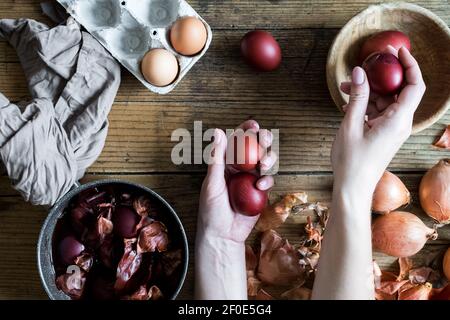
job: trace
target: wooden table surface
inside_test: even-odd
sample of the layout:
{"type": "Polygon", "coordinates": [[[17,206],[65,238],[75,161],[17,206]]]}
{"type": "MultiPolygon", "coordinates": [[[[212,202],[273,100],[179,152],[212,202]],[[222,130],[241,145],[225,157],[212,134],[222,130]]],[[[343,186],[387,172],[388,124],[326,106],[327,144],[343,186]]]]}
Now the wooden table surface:
{"type": "MultiPolygon", "coordinates": [[[[194,121],[202,120],[204,129],[215,127],[230,128],[249,118],[257,119],[264,128],[280,128],[280,170],[272,197],[291,191],[308,191],[311,200],[329,202],[332,180],[329,156],[333,139],[342,117],[329,96],[325,78],[325,66],[328,49],[339,29],[354,15],[376,1],[288,0],[273,1],[217,0],[188,0],[213,28],[214,36],[212,47],[171,94],[162,96],[150,93],[132,75],[125,71],[120,89],[109,117],[110,129],[105,148],[100,158],[89,170],[85,181],[114,177],[141,183],[154,189],[168,199],[180,216],[187,230],[192,253],[199,191],[206,167],[202,165],[175,166],[169,159],[173,144],[169,138],[175,128],[186,128],[192,131],[194,121]],[[257,28],[270,29],[282,47],[284,58],[281,68],[273,73],[257,74],[244,65],[239,55],[239,40],[248,31],[257,28]]],[[[0,177],[0,299],[43,299],[47,297],[41,285],[36,265],[36,245],[40,227],[48,212],[46,208],[34,207],[24,202],[11,187],[7,177],[0,177]]],[[[410,138],[391,163],[390,169],[397,172],[413,193],[414,203],[409,209],[430,222],[418,206],[417,187],[423,173],[441,158],[450,157],[450,152],[434,149],[431,144],[450,121],[450,111],[440,121],[430,128],[410,138]]],[[[14,51],[6,42],[0,42],[0,91],[12,100],[28,99],[29,95],[22,70],[14,51]]],[[[0,18],[17,18],[24,17],[48,21],[41,13],[39,0],[2,0],[0,4],[0,18]]],[[[430,253],[440,252],[450,243],[450,231],[448,227],[441,229],[440,239],[429,245],[415,258],[419,261],[426,261],[430,253]]],[[[450,19],[449,1],[433,0],[429,1],[412,1],[433,11],[449,25],[450,19]]],[[[193,298],[193,264],[191,259],[189,273],[180,298],[193,298]]],[[[280,229],[282,234],[296,242],[299,226],[294,223],[287,223],[280,229]]],[[[395,259],[376,253],[377,259],[383,267],[393,268],[395,259]]]]}

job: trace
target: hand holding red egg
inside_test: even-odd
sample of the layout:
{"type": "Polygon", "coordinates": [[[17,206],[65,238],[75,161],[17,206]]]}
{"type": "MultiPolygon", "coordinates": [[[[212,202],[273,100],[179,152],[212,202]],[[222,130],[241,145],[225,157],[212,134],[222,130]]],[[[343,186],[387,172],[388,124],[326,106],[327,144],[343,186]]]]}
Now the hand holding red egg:
{"type": "Polygon", "coordinates": [[[390,30],[377,33],[368,38],[362,45],[359,56],[359,63],[364,69],[367,75],[372,93],[377,96],[394,96],[399,93],[403,83],[404,75],[403,67],[397,57],[399,49],[403,47],[410,51],[411,45],[408,36],[399,31],[390,30]]]}
{"type": "MultiPolygon", "coordinates": [[[[259,213],[267,203],[267,193],[274,183],[273,176],[261,176],[259,170],[269,170],[276,162],[276,156],[273,152],[263,153],[257,164],[251,171],[243,172],[238,171],[233,163],[226,164],[226,154],[229,141],[222,130],[216,129],[214,136],[214,153],[208,168],[208,173],[203,183],[200,200],[199,224],[203,226],[202,230],[214,236],[233,240],[237,242],[243,242],[251,231],[259,217],[259,213]]],[[[259,134],[259,145],[264,149],[271,146],[273,138],[269,131],[259,128],[257,121],[249,120],[238,127],[246,132],[252,131],[259,134]]],[[[247,163],[250,167],[255,165],[247,163]]],[[[245,148],[240,151],[245,153],[245,148]]]]}
{"type": "MultiPolygon", "coordinates": [[[[382,115],[387,108],[397,101],[399,95],[405,85],[406,79],[405,71],[408,67],[409,55],[409,50],[411,46],[409,39],[406,35],[398,31],[385,31],[376,34],[366,40],[361,49],[359,59],[365,58],[362,64],[369,82],[370,88],[370,97],[367,112],[369,123],[382,115]]],[[[350,94],[350,82],[342,82],[341,89],[345,94],[350,94]]]]}

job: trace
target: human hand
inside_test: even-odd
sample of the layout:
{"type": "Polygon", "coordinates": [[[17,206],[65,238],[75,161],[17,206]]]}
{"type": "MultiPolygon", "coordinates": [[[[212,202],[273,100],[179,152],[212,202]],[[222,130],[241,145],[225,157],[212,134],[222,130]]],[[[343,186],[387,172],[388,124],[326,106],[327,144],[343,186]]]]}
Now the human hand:
{"type": "MultiPolygon", "coordinates": [[[[197,299],[247,299],[247,288],[245,264],[245,241],[256,223],[259,216],[252,217],[246,216],[234,211],[230,205],[226,179],[235,170],[226,164],[227,137],[222,130],[216,129],[214,133],[214,142],[212,156],[206,177],[203,183],[200,198],[195,251],[195,263],[196,283],[195,290],[197,299]]],[[[266,130],[260,130],[258,123],[250,119],[238,127],[243,130],[252,130],[259,133],[259,143],[264,149],[272,145],[272,134],[266,130]]],[[[276,163],[276,156],[269,151],[260,161],[261,171],[267,171],[276,163]]],[[[272,176],[263,176],[257,182],[257,187],[261,190],[269,190],[274,183],[272,176]]]]}
{"type": "Polygon", "coordinates": [[[392,159],[411,133],[414,113],[418,106],[426,89],[419,66],[414,58],[406,48],[402,47],[398,53],[398,57],[404,68],[406,83],[398,96],[392,97],[381,97],[370,93],[367,77],[363,69],[359,67],[354,68],[351,83],[341,83],[341,90],[345,93],[350,95],[349,103],[343,107],[346,114],[336,137],[332,150],[332,163],[335,180],[342,187],[348,187],[357,192],[367,191],[371,195],[384,171],[392,159]]]}
{"type": "MultiPolygon", "coordinates": [[[[235,169],[225,163],[225,155],[227,147],[227,138],[224,132],[217,128],[214,133],[214,154],[211,163],[208,168],[208,173],[203,183],[200,198],[197,232],[210,236],[243,244],[257,222],[259,216],[250,217],[234,211],[230,205],[226,179],[230,174],[235,173],[235,169]]],[[[259,124],[253,120],[248,120],[240,125],[237,129],[250,130],[259,133],[259,143],[265,150],[272,145],[272,135],[269,130],[260,129],[259,124]]],[[[260,160],[260,169],[267,172],[275,163],[277,159],[276,154],[270,151],[260,160]]],[[[272,176],[262,176],[257,182],[257,188],[261,190],[268,190],[273,186],[274,181],[272,176]]],[[[255,170],[254,174],[259,174],[255,170]]]]}

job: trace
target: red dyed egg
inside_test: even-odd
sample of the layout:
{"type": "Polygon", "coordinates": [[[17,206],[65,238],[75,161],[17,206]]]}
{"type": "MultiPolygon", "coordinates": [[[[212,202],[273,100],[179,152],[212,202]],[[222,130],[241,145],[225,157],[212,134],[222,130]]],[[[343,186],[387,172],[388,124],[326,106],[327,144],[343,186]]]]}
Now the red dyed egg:
{"type": "Polygon", "coordinates": [[[398,93],[403,82],[404,74],[403,67],[397,57],[389,53],[375,53],[367,58],[363,65],[364,70],[366,71],[371,90],[381,95],[392,95],[398,93]]]}
{"type": "Polygon", "coordinates": [[[258,30],[247,33],[241,41],[241,52],[246,62],[259,71],[272,71],[278,68],[282,59],[281,49],[278,43],[271,34],[265,31],[258,30]]]}
{"type": "Polygon", "coordinates": [[[258,177],[249,173],[242,172],[231,176],[228,182],[228,191],[231,205],[236,212],[250,216],[254,216],[259,214],[263,210],[267,203],[268,199],[268,192],[257,189],[256,184],[258,177]]]}

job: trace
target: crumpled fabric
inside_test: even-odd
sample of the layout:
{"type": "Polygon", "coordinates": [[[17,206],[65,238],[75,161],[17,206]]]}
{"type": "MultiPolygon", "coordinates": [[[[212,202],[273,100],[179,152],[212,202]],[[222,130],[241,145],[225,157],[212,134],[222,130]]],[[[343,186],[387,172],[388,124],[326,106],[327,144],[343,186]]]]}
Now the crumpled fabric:
{"type": "Polygon", "coordinates": [[[52,205],[62,196],[69,191],[84,174],[86,170],[98,157],[103,149],[108,129],[107,118],[120,84],[120,67],[116,60],[87,32],[81,31],[80,25],[70,17],[65,24],[51,28],[34,20],[24,19],[15,20],[5,19],[0,20],[0,36],[7,40],[17,52],[28,83],[29,90],[33,100],[27,103],[13,104],[0,92],[0,159],[15,189],[19,191],[25,200],[37,205],[52,205]]]}

